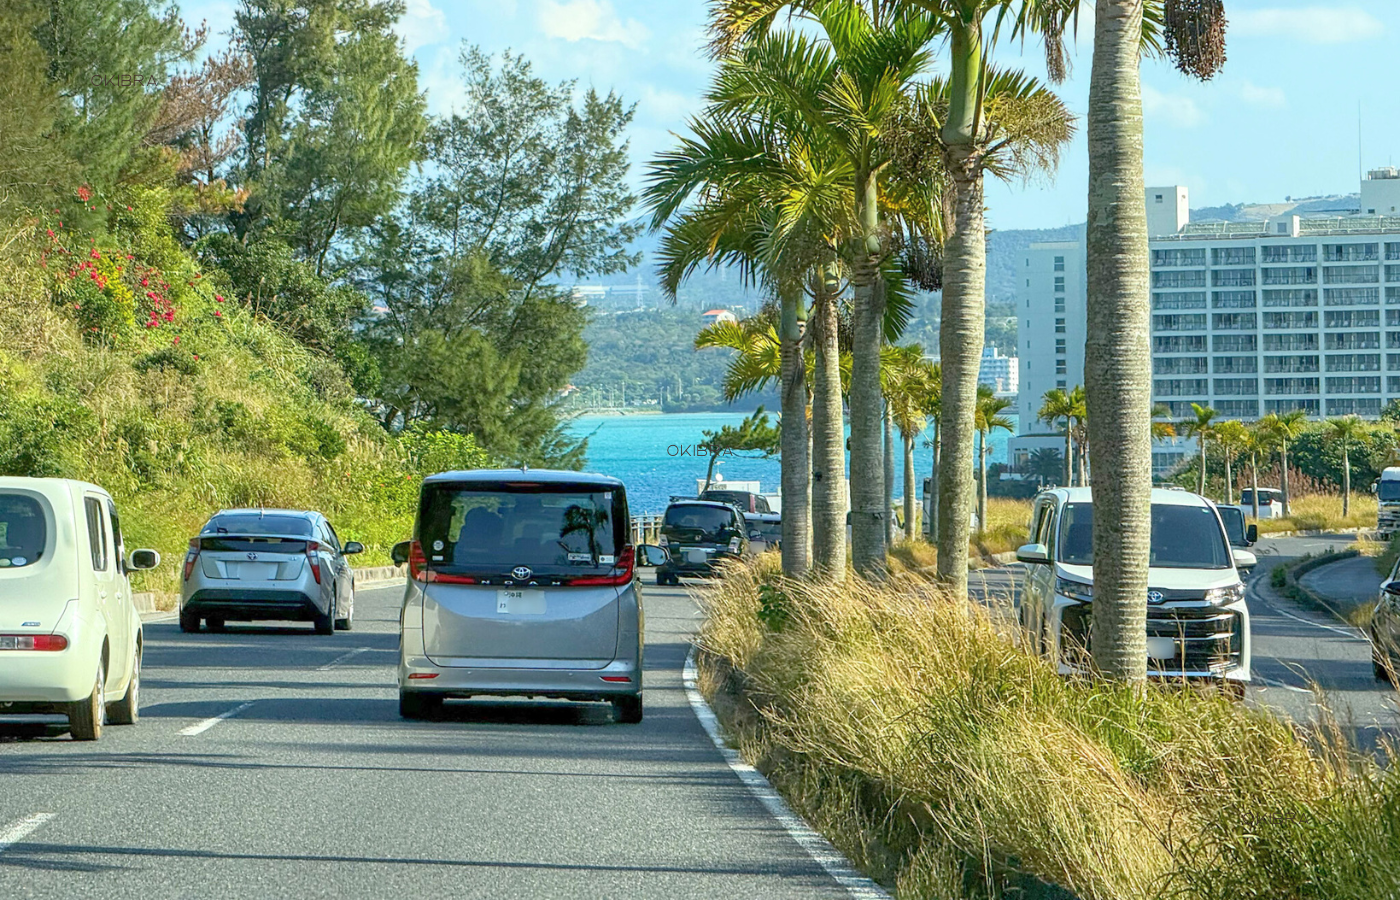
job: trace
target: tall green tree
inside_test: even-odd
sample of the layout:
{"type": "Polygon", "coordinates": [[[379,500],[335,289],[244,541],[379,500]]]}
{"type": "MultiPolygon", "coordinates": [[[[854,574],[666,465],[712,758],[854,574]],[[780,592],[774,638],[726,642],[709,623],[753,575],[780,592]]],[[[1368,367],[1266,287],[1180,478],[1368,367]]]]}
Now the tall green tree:
{"type": "Polygon", "coordinates": [[[1281,476],[1280,487],[1282,495],[1282,514],[1286,519],[1290,514],[1289,465],[1288,455],[1290,446],[1303,432],[1307,424],[1306,412],[1300,409],[1296,409],[1283,413],[1268,413],[1259,421],[1259,427],[1269,436],[1271,443],[1277,447],[1280,456],[1281,476]]]}
{"type": "Polygon", "coordinates": [[[933,410],[936,393],[937,366],[925,360],[923,348],[916,344],[887,348],[882,372],[883,388],[890,412],[890,418],[899,435],[903,453],[903,500],[906,535],[911,539],[916,536],[917,501],[914,462],[915,441],[927,426],[929,413],[933,410]]]}
{"type": "Polygon", "coordinates": [[[1078,404],[1072,400],[1068,392],[1058,387],[1045,393],[1042,399],[1042,404],[1037,415],[1040,420],[1049,424],[1064,420],[1065,447],[1063,459],[1064,465],[1064,486],[1069,487],[1073,486],[1073,460],[1074,456],[1073,437],[1074,420],[1080,416],[1081,410],[1078,404]]]}
{"type": "Polygon", "coordinates": [[[1216,421],[1217,411],[1210,407],[1192,403],[1193,418],[1185,420],[1182,425],[1185,436],[1189,438],[1193,437],[1198,441],[1199,455],[1199,463],[1197,493],[1204,496],[1206,490],[1207,450],[1209,443],[1214,440],[1218,424],[1216,421]]]}
{"type": "Polygon", "coordinates": [[[1225,472],[1225,502],[1232,505],[1234,501],[1235,476],[1233,462],[1243,453],[1248,452],[1249,431],[1239,420],[1228,420],[1217,424],[1215,431],[1216,442],[1221,451],[1225,472]]]}
{"type": "Polygon", "coordinates": [[[781,451],[781,439],[780,428],[772,426],[761,405],[737,426],[726,425],[717,431],[706,430],[702,432],[702,440],[698,446],[704,449],[709,460],[704,486],[701,493],[709,489],[713,481],[714,469],[721,456],[748,455],[773,456],[781,451]]]}
{"type": "Polygon", "coordinates": [[[1342,515],[1345,519],[1349,514],[1351,490],[1351,451],[1368,437],[1372,430],[1368,423],[1354,415],[1330,419],[1325,423],[1324,435],[1326,440],[1340,445],[1343,467],[1342,493],[1343,505],[1342,515]]]}

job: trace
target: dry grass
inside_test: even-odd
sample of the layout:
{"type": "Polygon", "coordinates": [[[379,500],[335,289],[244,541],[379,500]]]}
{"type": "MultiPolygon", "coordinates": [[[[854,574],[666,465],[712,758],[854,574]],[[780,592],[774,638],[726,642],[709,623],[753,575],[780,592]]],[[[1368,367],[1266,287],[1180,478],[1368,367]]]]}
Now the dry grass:
{"type": "Polygon", "coordinates": [[[701,633],[702,688],[717,704],[744,756],[764,770],[794,806],[864,868],[904,898],[1047,897],[1042,882],[1057,883],[1085,900],[1182,897],[1229,900],[1276,898],[1376,898],[1400,896],[1400,778],[1350,754],[1324,734],[1309,740],[1270,716],[1208,694],[1159,687],[1140,691],[1064,681],[1045,663],[1016,649],[978,607],[942,593],[924,579],[899,575],[885,589],[856,583],[827,587],[782,582],[774,559],[736,570],[705,601],[707,617],[701,633]]]}
{"type": "Polygon", "coordinates": [[[1340,495],[1316,494],[1290,498],[1290,517],[1286,519],[1261,519],[1258,524],[1261,533],[1299,530],[1304,531],[1335,531],[1360,528],[1374,528],[1377,521],[1377,501],[1373,495],[1354,493],[1350,499],[1348,516],[1342,517],[1342,499],[1340,495]]]}

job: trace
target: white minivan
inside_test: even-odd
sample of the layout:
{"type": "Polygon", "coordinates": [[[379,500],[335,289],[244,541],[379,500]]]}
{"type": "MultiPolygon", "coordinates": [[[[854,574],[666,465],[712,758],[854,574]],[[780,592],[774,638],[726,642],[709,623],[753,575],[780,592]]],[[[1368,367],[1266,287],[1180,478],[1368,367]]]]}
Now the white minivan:
{"type": "MultiPolygon", "coordinates": [[[[1242,696],[1251,671],[1251,631],[1241,572],[1257,563],[1253,553],[1232,547],[1216,509],[1208,500],[1188,491],[1155,489],[1151,493],[1151,534],[1146,646],[1149,676],[1173,679],[1209,679],[1219,681],[1232,696],[1242,696]]],[[[1030,543],[1018,549],[1018,560],[1029,565],[1021,594],[1020,621],[1030,648],[1056,661],[1062,675],[1086,672],[1093,607],[1093,505],[1089,487],[1045,491],[1035,499],[1030,527],[1030,543]]]]}
{"type": "Polygon", "coordinates": [[[0,715],[66,714],[74,740],[97,740],[105,723],[134,724],[138,717],[142,630],[127,576],[128,572],[158,566],[160,557],[154,550],[136,550],[126,557],[118,512],[110,495],[97,485],[68,480],[0,476],[0,715]]]}

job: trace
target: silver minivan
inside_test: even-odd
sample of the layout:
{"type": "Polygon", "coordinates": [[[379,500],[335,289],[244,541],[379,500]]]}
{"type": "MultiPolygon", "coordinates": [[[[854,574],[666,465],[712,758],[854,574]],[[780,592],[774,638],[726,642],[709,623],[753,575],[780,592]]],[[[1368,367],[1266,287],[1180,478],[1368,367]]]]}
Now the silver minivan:
{"type": "Polygon", "coordinates": [[[574,472],[516,469],[443,473],[425,479],[413,541],[394,547],[395,562],[408,564],[409,574],[401,615],[400,712],[405,718],[426,718],[439,711],[444,699],[478,696],[524,696],[612,702],[618,721],[634,723],[642,719],[643,604],[635,566],[663,564],[668,556],[660,547],[632,546],[625,486],[615,478],[574,472]]]}

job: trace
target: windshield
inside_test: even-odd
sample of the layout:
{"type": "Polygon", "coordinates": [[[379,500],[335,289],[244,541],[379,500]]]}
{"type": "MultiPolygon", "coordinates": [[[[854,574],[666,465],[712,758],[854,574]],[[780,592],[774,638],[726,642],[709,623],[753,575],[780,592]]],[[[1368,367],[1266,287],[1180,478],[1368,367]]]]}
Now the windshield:
{"type": "Polygon", "coordinates": [[[430,568],[450,572],[503,574],[515,567],[527,566],[537,575],[561,575],[614,566],[623,550],[629,533],[625,500],[622,490],[600,490],[589,486],[522,483],[493,485],[428,485],[424,490],[417,534],[430,568]]]}
{"type": "MultiPolygon", "coordinates": [[[[1239,509],[1228,507],[1219,507],[1218,512],[1226,531],[1227,537],[1231,544],[1242,545],[1247,543],[1244,513],[1239,509]]],[[[1265,502],[1262,496],[1260,502],[1265,502]]]]}
{"type": "MultiPolygon", "coordinates": [[[[1260,489],[1258,493],[1258,502],[1261,504],[1266,504],[1281,500],[1281,493],[1277,491],[1269,489],[1260,489]]],[[[1251,506],[1254,502],[1254,491],[1251,489],[1245,489],[1241,491],[1241,505],[1251,506]]]]}
{"type": "Polygon", "coordinates": [[[737,525],[737,514],[732,510],[720,507],[700,505],[674,505],[667,509],[663,523],[663,530],[691,539],[699,539],[726,543],[730,538],[730,533],[737,525]]]}
{"type": "Polygon", "coordinates": [[[202,529],[202,534],[250,534],[308,536],[313,535],[313,526],[310,520],[304,517],[272,514],[264,515],[255,513],[217,514],[202,529]]]}
{"type": "Polygon", "coordinates": [[[750,522],[750,529],[759,533],[765,541],[773,542],[781,539],[781,522],[758,521],[760,522],[750,522]]]}
{"type": "Polygon", "coordinates": [[[11,493],[0,493],[0,568],[22,567],[32,565],[40,559],[47,544],[47,527],[42,507],[36,498],[27,495],[11,493]]]}
{"type": "Polygon", "coordinates": [[[1377,496],[1380,501],[1391,502],[1400,501],[1400,480],[1383,480],[1379,482],[1377,496]]]}
{"type": "MultiPolygon", "coordinates": [[[[1231,556],[1219,521],[1213,509],[1203,506],[1167,504],[1152,504],[1151,512],[1150,566],[1161,568],[1224,569],[1231,567],[1231,556]]],[[[1092,541],[1093,508],[1091,503],[1070,503],[1064,508],[1059,540],[1059,561],[1071,565],[1093,565],[1092,541]]]]}

